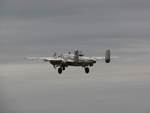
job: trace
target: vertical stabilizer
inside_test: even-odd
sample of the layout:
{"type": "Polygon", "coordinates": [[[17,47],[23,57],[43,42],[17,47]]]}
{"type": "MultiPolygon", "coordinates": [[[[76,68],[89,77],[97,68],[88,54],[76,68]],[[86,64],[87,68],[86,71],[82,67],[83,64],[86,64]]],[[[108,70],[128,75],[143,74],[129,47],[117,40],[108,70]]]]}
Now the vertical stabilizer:
{"type": "Polygon", "coordinates": [[[106,63],[110,63],[111,59],[111,52],[109,48],[107,51],[106,49],[105,56],[105,61],[106,63]]]}
{"type": "Polygon", "coordinates": [[[57,57],[57,53],[55,51],[53,55],[54,58],[57,57]]]}
{"type": "Polygon", "coordinates": [[[79,52],[80,51],[76,50],[74,52],[74,59],[76,62],[79,61],[79,52]]]}

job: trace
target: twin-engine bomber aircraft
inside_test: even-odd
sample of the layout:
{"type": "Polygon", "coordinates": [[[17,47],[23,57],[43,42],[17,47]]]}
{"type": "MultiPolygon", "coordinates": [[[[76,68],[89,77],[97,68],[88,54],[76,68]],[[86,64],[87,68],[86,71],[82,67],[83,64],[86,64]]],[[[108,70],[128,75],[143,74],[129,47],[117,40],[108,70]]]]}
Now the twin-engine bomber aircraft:
{"type": "Polygon", "coordinates": [[[111,59],[112,58],[116,58],[118,57],[111,57],[111,52],[109,48],[107,51],[106,49],[105,56],[103,57],[87,57],[82,54],[79,50],[74,50],[74,53],[69,52],[68,54],[62,54],[59,56],[56,55],[56,53],[54,53],[53,57],[29,57],[26,59],[33,60],[40,60],[46,62],[50,62],[48,63],[52,64],[55,69],[58,67],[58,73],[61,74],[63,70],[64,71],[67,68],[65,67],[72,66],[79,66],[84,68],[85,72],[85,73],[89,73],[90,69],[88,68],[91,67],[99,60],[105,60],[106,63],[110,63],[111,59]]]}

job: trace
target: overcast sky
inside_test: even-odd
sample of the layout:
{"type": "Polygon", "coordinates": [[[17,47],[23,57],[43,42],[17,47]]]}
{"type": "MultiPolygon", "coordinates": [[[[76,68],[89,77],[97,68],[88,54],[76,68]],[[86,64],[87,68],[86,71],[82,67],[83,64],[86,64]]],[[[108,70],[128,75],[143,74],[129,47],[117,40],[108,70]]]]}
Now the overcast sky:
{"type": "Polygon", "coordinates": [[[12,113],[47,113],[51,112],[56,113],[89,113],[97,113],[101,112],[106,113],[149,113],[150,109],[149,90],[150,85],[149,78],[150,72],[149,67],[150,61],[148,60],[150,57],[150,0],[0,0],[0,85],[0,96],[0,100],[5,113],[12,113]],[[103,62],[98,63],[91,71],[91,72],[87,77],[82,69],[70,68],[65,71],[62,76],[58,76],[57,71],[54,70],[48,71],[49,65],[47,64],[31,64],[23,58],[27,56],[51,56],[54,51],[63,52],[74,49],[81,49],[85,54],[93,56],[94,55],[103,56],[106,48],[111,48],[112,54],[122,57],[117,61],[115,61],[108,65],[103,62]]]}
{"type": "Polygon", "coordinates": [[[113,49],[116,51],[121,50],[133,50],[132,52],[144,50],[140,52],[149,52],[150,28],[150,7],[149,9],[150,1],[148,0],[85,0],[24,0],[3,0],[1,4],[0,21],[0,51],[1,55],[0,59],[4,60],[11,55],[15,60],[15,57],[30,55],[51,55],[50,53],[54,50],[62,50],[78,48],[77,49],[87,50],[92,49],[98,52],[97,50],[101,51],[107,48],[113,49]]]}

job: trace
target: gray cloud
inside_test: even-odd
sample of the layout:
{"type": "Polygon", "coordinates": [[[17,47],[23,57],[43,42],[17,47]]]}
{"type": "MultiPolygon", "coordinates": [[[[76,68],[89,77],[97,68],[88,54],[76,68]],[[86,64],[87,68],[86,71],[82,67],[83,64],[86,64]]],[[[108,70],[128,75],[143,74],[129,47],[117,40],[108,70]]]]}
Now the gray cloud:
{"type": "Polygon", "coordinates": [[[117,51],[126,50],[134,50],[131,52],[139,52],[136,50],[144,50],[144,52],[148,52],[149,45],[148,43],[150,35],[149,31],[150,29],[149,24],[150,16],[150,8],[148,7],[150,3],[148,0],[141,1],[139,0],[126,0],[128,1],[120,0],[108,0],[104,1],[94,0],[95,1],[87,0],[76,1],[70,0],[57,0],[53,1],[45,0],[41,2],[40,0],[29,0],[31,1],[23,0],[8,0],[3,3],[3,14],[1,11],[0,30],[0,47],[1,57],[2,61],[12,59],[12,57],[16,58],[21,57],[32,54],[43,54],[47,55],[53,49],[63,48],[61,49],[70,48],[79,48],[88,50],[92,48],[94,49],[96,48],[100,49],[111,48],[117,51]]]}

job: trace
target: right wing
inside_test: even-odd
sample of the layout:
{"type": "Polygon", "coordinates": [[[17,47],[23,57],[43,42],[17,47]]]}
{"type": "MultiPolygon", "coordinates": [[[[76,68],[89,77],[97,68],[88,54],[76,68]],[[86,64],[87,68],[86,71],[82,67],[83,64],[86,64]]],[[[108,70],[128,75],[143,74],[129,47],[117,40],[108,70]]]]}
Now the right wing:
{"type": "Polygon", "coordinates": [[[54,58],[56,57],[26,57],[28,58],[24,58],[28,60],[39,61],[49,62],[52,61],[60,61],[60,62],[65,60],[59,57],[54,58]]]}

